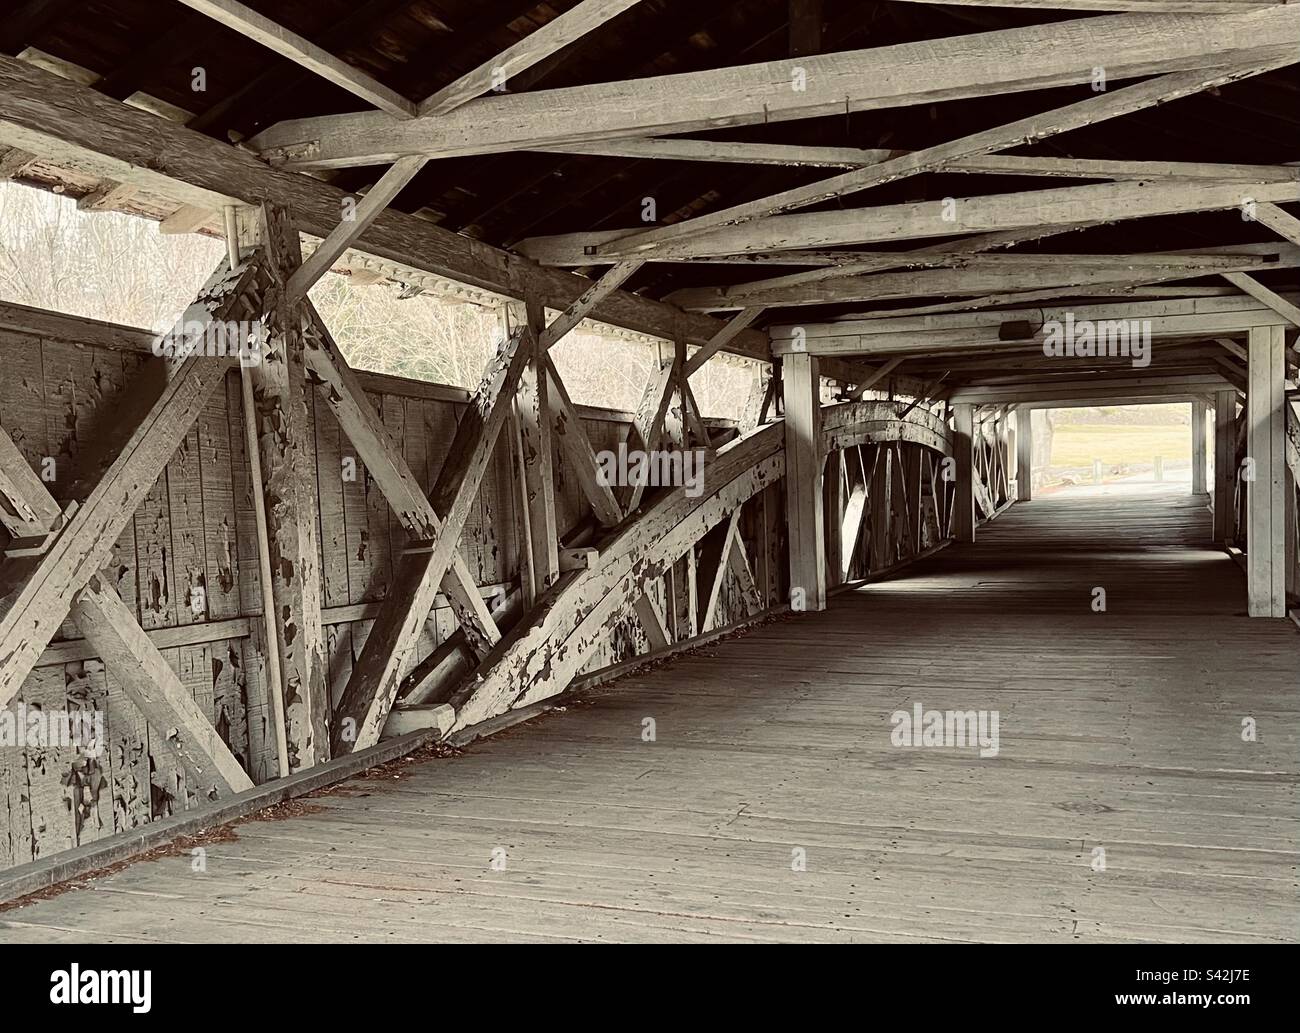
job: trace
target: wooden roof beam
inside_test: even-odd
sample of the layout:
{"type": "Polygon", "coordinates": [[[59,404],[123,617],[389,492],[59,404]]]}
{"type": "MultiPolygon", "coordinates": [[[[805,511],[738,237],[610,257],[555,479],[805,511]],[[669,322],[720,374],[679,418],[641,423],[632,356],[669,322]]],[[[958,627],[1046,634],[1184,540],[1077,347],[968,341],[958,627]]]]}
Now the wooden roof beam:
{"type": "MultiPolygon", "coordinates": [[[[1076,320],[1150,320],[1152,337],[1216,337],[1279,321],[1273,310],[1252,298],[1236,295],[1228,297],[1200,298],[1094,304],[1058,304],[1053,307],[903,316],[883,315],[877,318],[851,319],[829,323],[799,325],[802,351],[825,356],[861,356],[895,354],[945,354],[950,350],[1020,350],[1041,340],[1037,331],[1047,321],[1064,321],[1069,313],[1076,320]],[[1004,338],[1001,332],[1004,325],[1026,324],[1031,333],[1004,338]]],[[[780,355],[795,351],[796,326],[775,326],[771,328],[773,354],[780,355]]],[[[1285,299],[1294,302],[1299,296],[1292,294],[1285,299]]]]}
{"type": "MultiPolygon", "coordinates": [[[[525,69],[640,1],[636,0],[584,0],[578,6],[563,14],[509,48],[436,92],[410,111],[398,112],[399,117],[439,116],[494,88],[501,88],[509,74],[525,69]]],[[[301,265],[287,285],[286,292],[291,301],[303,297],[376,218],[419,173],[429,159],[424,156],[404,156],[394,163],[354,209],[337,224],[307,261],[301,265]]]]}
{"type": "MultiPolygon", "coordinates": [[[[627,158],[832,168],[863,168],[914,152],[899,150],[722,141],[667,137],[629,137],[597,142],[543,145],[532,149],[538,152],[627,158]]],[[[1269,180],[1290,170],[1287,166],[1226,163],[1068,158],[991,154],[963,158],[943,165],[943,173],[1038,176],[1117,180],[1183,178],[1238,179],[1249,182],[1269,180]]]]}
{"type": "Polygon", "coordinates": [[[861,275],[821,276],[813,283],[780,284],[781,277],[763,284],[750,284],[742,291],[697,288],[675,292],[668,299],[686,309],[714,311],[742,308],[747,304],[781,307],[917,297],[980,295],[1055,286],[1064,294],[1069,288],[1146,284],[1232,272],[1248,272],[1300,266],[1300,248],[1282,248],[1266,254],[1233,256],[1148,254],[1119,256],[1092,255],[997,254],[960,257],[952,263],[957,267],[861,275]]]}
{"type": "Polygon", "coordinates": [[[1124,88],[1093,95],[1085,100],[843,174],[667,226],[650,229],[597,247],[598,252],[608,254],[642,254],[672,247],[673,242],[694,238],[701,232],[775,215],[794,209],[835,199],[925,172],[941,171],[949,162],[1025,144],[1128,114],[1294,62],[1297,56],[1293,50],[1209,70],[1174,73],[1124,88]]]}
{"type": "MultiPolygon", "coordinates": [[[[1142,182],[1107,183],[961,198],[954,206],[939,201],[773,216],[724,227],[672,242],[672,251],[679,257],[818,248],[1016,229],[1077,226],[1081,219],[1102,223],[1154,216],[1237,208],[1249,200],[1284,201],[1300,199],[1300,170],[1287,179],[1265,184],[1218,183],[1200,180],[1162,182],[1158,188],[1142,182]]],[[[519,243],[518,251],[545,264],[576,264],[603,244],[617,240],[627,231],[607,231],[534,238],[519,243]]],[[[610,262],[633,256],[656,260],[659,253],[620,247],[602,259],[610,262]]]]}
{"type": "Polygon", "coordinates": [[[1146,396],[1168,394],[1197,394],[1226,389],[1232,385],[1219,374],[1175,374],[1090,376],[1071,381],[1054,380],[1044,383],[1029,382],[994,386],[957,387],[947,399],[953,403],[991,404],[1016,403],[1076,398],[1121,397],[1127,394],[1138,394],[1146,396]]]}
{"type": "Polygon", "coordinates": [[[368,74],[332,55],[307,39],[278,24],[236,0],[180,0],[184,4],[308,69],[389,114],[401,117],[412,117],[417,109],[415,103],[376,80],[368,74]]]}
{"type": "Polygon", "coordinates": [[[1222,274],[1225,279],[1244,292],[1267,306],[1292,325],[1300,326],[1300,308],[1244,272],[1227,272],[1222,274]]]}
{"type": "Polygon", "coordinates": [[[509,78],[533,66],[636,4],[640,0],[584,0],[579,4],[419,103],[416,114],[421,117],[441,116],[490,91],[504,89],[509,78]]]}
{"type": "Polygon", "coordinates": [[[978,235],[950,243],[941,243],[903,252],[877,251],[807,252],[811,255],[843,255],[847,261],[830,262],[799,272],[723,287],[684,288],[668,295],[664,299],[683,308],[704,311],[720,311],[745,307],[745,302],[758,300],[764,292],[896,269],[931,269],[947,267],[978,270],[1041,269],[1045,264],[1061,262],[1073,267],[1152,266],[1183,260],[1195,261],[1209,256],[1253,258],[1263,263],[1280,263],[1294,254],[1286,245],[1242,245],[1235,247],[1163,252],[1112,254],[1041,254],[993,252],[995,248],[1008,247],[1079,228],[1079,226],[1033,228],[978,235]]]}
{"type": "Polygon", "coordinates": [[[1300,220],[1291,215],[1276,205],[1268,203],[1256,204],[1254,211],[1255,220],[1262,223],[1284,238],[1296,244],[1300,244],[1300,220]]]}
{"type": "Polygon", "coordinates": [[[1292,51],[1300,38],[1300,9],[1279,7],[1245,14],[1196,18],[1173,15],[1122,15],[1082,19],[963,36],[953,41],[929,41],[628,81],[480,98],[443,117],[401,120],[379,112],[287,120],[268,128],[252,141],[267,158],[301,168],[328,168],[391,162],[405,154],[448,156],[522,150],[544,144],[579,143],[621,137],[669,134],[903,106],[1090,82],[1094,66],[1105,66],[1111,81],[1228,63],[1247,56],[1292,51]],[[797,79],[806,89],[790,88],[797,79]]]}
{"type": "MultiPolygon", "coordinates": [[[[215,211],[228,204],[259,204],[265,200],[290,206],[301,230],[324,238],[336,226],[346,193],[316,179],[273,169],[246,152],[153,115],[105,97],[88,88],[21,61],[0,55],[0,143],[19,147],[52,162],[93,171],[103,179],[136,184],[143,189],[215,211]]],[[[544,269],[522,257],[447,231],[425,220],[388,209],[380,214],[355,243],[357,249],[399,265],[516,299],[532,289],[549,308],[565,309],[593,284],[589,279],[558,270],[544,269]]],[[[704,345],[726,324],[709,317],[684,313],[670,305],[623,291],[614,291],[593,309],[590,318],[669,340],[679,328],[691,344],[704,345]]],[[[754,358],[769,358],[766,335],[750,329],[733,340],[726,350],[754,358]]]]}

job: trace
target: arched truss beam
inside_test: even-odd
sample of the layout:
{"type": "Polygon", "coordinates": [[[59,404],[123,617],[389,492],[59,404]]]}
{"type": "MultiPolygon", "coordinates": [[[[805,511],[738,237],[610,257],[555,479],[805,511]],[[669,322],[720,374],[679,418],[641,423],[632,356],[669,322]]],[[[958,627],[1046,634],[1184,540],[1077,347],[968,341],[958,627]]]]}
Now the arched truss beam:
{"type": "MultiPolygon", "coordinates": [[[[683,486],[664,493],[633,521],[618,528],[588,567],[567,572],[493,650],[452,701],[457,710],[454,731],[562,693],[600,644],[607,641],[613,628],[653,581],[665,574],[679,557],[752,497],[785,475],[784,430],[780,422],[763,426],[721,447],[705,467],[705,490],[697,497],[690,497],[683,486]]],[[[952,454],[952,436],[945,424],[930,412],[916,409],[900,420],[892,402],[870,401],[843,403],[824,407],[822,453],[861,444],[904,441],[920,444],[946,456],[952,454]]]]}

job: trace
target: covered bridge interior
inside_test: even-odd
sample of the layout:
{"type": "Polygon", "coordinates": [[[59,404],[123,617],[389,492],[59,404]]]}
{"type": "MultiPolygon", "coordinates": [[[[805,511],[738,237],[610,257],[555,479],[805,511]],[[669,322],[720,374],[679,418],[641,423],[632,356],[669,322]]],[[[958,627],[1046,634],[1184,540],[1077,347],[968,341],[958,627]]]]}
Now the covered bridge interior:
{"type": "Polygon", "coordinates": [[[225,241],[226,255],[169,334],[0,302],[0,714],[99,714],[99,738],[0,744],[1,939],[707,939],[1070,940],[1294,939],[1297,915],[1296,577],[1300,291],[1300,7],[1266,0],[366,0],[2,0],[0,25],[0,177],[73,197],[82,212],[122,212],[225,241]],[[308,293],[325,275],[500,300],[502,334],[474,391],[353,369],[308,293]],[[1192,492],[1033,498],[1031,412],[1038,408],[1180,402],[1194,413],[1192,492]],[[549,349],[590,321],[657,340],[658,355],[635,412],[575,405],[549,349]],[[202,879],[185,854],[90,877],[106,865],[309,793],[300,811],[210,840],[202,879]],[[691,377],[731,354],[758,363],[753,394],[740,420],[701,411],[691,377]],[[900,732],[912,711],[989,715],[993,738],[954,745],[900,732]],[[662,462],[664,484],[608,472],[613,453],[662,462]]]}

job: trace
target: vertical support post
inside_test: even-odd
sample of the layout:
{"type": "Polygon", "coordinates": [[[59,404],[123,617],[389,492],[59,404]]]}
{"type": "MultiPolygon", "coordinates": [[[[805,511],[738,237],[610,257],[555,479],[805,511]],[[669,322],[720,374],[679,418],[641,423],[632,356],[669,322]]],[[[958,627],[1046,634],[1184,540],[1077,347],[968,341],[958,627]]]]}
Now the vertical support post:
{"type": "Polygon", "coordinates": [[[832,450],[826,457],[823,488],[824,496],[824,511],[827,522],[826,543],[827,583],[830,588],[841,583],[841,567],[844,544],[842,529],[844,495],[843,486],[844,482],[843,459],[843,450],[832,450]]]}
{"type": "MultiPolygon", "coordinates": [[[[330,759],[329,711],[330,693],[321,608],[321,585],[317,536],[315,467],[308,445],[310,429],[301,306],[285,299],[284,291],[268,316],[270,340],[260,363],[250,368],[269,535],[271,584],[284,695],[284,709],[290,769],[296,771],[315,766],[330,759]]],[[[261,231],[264,249],[282,286],[301,264],[300,240],[284,209],[263,206],[261,231]]]]}
{"type": "Polygon", "coordinates": [[[782,365],[782,383],[785,408],[786,500],[789,549],[791,607],[797,611],[826,609],[826,552],[824,535],[823,464],[820,452],[821,420],[819,363],[816,357],[802,352],[786,355],[782,365]]]}
{"type": "Polygon", "coordinates": [[[1222,546],[1230,544],[1234,536],[1235,512],[1234,496],[1236,471],[1235,450],[1236,426],[1235,422],[1236,402],[1236,392],[1232,390],[1216,391],[1215,398],[1214,520],[1213,543],[1222,546]]]}
{"type": "Polygon", "coordinates": [[[1284,558],[1285,582],[1284,586],[1285,598],[1290,598],[1300,594],[1300,573],[1297,569],[1297,504],[1295,480],[1288,465],[1283,463],[1284,495],[1284,558]]]}
{"type": "MultiPolygon", "coordinates": [[[[278,772],[280,777],[286,777],[291,773],[284,711],[285,703],[280,658],[279,634],[273,596],[269,535],[265,504],[264,485],[258,440],[255,396],[249,365],[241,361],[239,365],[242,410],[244,419],[245,448],[249,464],[258,551],[258,570],[262,609],[262,646],[266,669],[266,690],[270,699],[277,751],[278,772]]],[[[238,210],[233,206],[223,208],[223,219],[230,267],[234,269],[242,263],[238,210]]]]}
{"type": "Polygon", "coordinates": [[[668,572],[666,583],[667,590],[666,610],[670,611],[669,619],[673,626],[674,641],[680,642],[695,637],[699,632],[699,624],[697,586],[697,561],[693,544],[683,556],[668,572]]]}
{"type": "Polygon", "coordinates": [[[532,335],[530,357],[521,377],[516,403],[520,432],[530,545],[529,586],[525,594],[528,599],[535,599],[554,583],[559,574],[558,537],[554,491],[552,438],[548,395],[546,355],[541,346],[541,337],[546,328],[544,307],[536,297],[530,295],[526,302],[526,316],[532,335]]]}
{"type": "Polygon", "coordinates": [[[954,424],[955,472],[956,476],[954,504],[951,527],[954,538],[960,542],[973,543],[975,535],[975,502],[973,486],[974,406],[969,403],[960,403],[953,406],[954,424]]]}
{"type": "Polygon", "coordinates": [[[1016,430],[1017,502],[1031,502],[1033,495],[1032,472],[1033,440],[1032,419],[1033,409],[1022,408],[1016,411],[1016,430]]]}
{"type": "Polygon", "coordinates": [[[1251,617],[1285,617],[1285,511],[1283,495],[1285,484],[1284,424],[1285,370],[1283,329],[1282,325],[1252,327],[1249,334],[1248,434],[1247,461],[1247,568],[1248,612],[1251,617]]]}
{"type": "Polygon", "coordinates": [[[912,555],[918,554],[922,549],[922,538],[924,521],[923,506],[923,475],[922,446],[899,443],[904,475],[904,489],[906,493],[909,522],[908,533],[911,541],[912,555]]]}
{"type": "Polygon", "coordinates": [[[1192,417],[1192,493],[1198,495],[1206,494],[1207,488],[1206,403],[1199,400],[1191,402],[1192,417]]]}

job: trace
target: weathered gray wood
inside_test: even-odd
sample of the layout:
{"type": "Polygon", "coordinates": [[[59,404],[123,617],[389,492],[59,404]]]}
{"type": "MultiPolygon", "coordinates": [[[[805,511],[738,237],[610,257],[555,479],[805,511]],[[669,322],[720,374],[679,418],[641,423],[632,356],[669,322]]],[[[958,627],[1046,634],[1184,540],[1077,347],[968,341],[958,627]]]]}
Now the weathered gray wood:
{"type": "Polygon", "coordinates": [[[1156,15],[1122,15],[1061,22],[961,36],[959,49],[932,41],[621,82],[485,98],[470,102],[443,117],[400,121],[382,113],[327,116],[279,123],[255,137],[253,144],[271,158],[298,167],[333,167],[391,162],[403,154],[453,156],[656,133],[673,133],[893,107],[1087,82],[1098,65],[1114,80],[1223,63],[1272,44],[1293,46],[1300,36],[1294,11],[1282,9],[1198,19],[1156,15]]]}
{"type": "Polygon", "coordinates": [[[304,328],[307,316],[301,302],[287,295],[286,283],[302,263],[298,233],[284,210],[267,205],[260,212],[260,232],[268,263],[280,289],[267,320],[268,341],[262,350],[261,361],[247,369],[253,393],[268,531],[272,595],[284,699],[285,730],[291,772],[329,759],[329,679],[322,615],[322,590],[316,514],[317,487],[310,435],[309,385],[306,374],[304,328]]]}
{"type": "Polygon", "coordinates": [[[208,16],[221,24],[262,44],[280,55],[298,63],[331,82],[392,115],[407,116],[414,114],[416,107],[414,103],[376,80],[370,75],[330,54],[303,37],[291,31],[236,0],[181,0],[188,6],[208,16]]]}
{"type": "Polygon", "coordinates": [[[1292,303],[1251,276],[1244,273],[1231,272],[1222,274],[1225,279],[1249,295],[1262,302],[1294,326],[1300,326],[1300,307],[1292,303]]]}
{"type": "Polygon", "coordinates": [[[1247,498],[1247,586],[1249,614],[1253,617],[1285,617],[1285,536],[1283,492],[1286,486],[1285,449],[1285,344],[1282,326],[1264,326],[1251,330],[1248,343],[1249,367],[1247,464],[1242,474],[1247,498]]]}
{"type": "MultiPolygon", "coordinates": [[[[68,494],[81,505],[40,560],[12,564],[13,589],[0,601],[0,706],[11,700],[58,628],[73,594],[108,561],[118,537],[166,465],[177,444],[193,425],[212,390],[223,380],[225,369],[191,353],[174,364],[169,379],[160,387],[141,384],[137,399],[144,416],[134,423],[129,412],[123,421],[125,441],[107,441],[103,463],[85,471],[68,494]]],[[[249,263],[232,274],[223,264],[181,319],[181,325],[193,321],[206,329],[210,321],[227,319],[242,309],[243,297],[260,276],[260,264],[249,263]]]]}
{"type": "MultiPolygon", "coordinates": [[[[70,80],[0,54],[0,143],[23,140],[52,161],[65,161],[110,180],[135,182],[153,192],[214,211],[233,203],[259,204],[267,200],[287,205],[301,231],[324,238],[337,227],[347,193],[317,180],[272,169],[246,152],[142,110],[122,104],[70,80]]],[[[355,244],[365,252],[409,270],[412,279],[428,273],[519,299],[531,289],[551,308],[563,310],[591,286],[590,280],[558,270],[543,269],[519,256],[445,230],[428,221],[388,209],[380,215],[355,244]]],[[[636,331],[667,337],[678,327],[691,343],[703,345],[724,325],[713,319],[692,314],[684,316],[672,306],[619,290],[604,298],[590,314],[594,318],[636,331]]],[[[728,350],[758,358],[766,357],[766,336],[750,330],[735,340],[728,350]]]]}
{"type": "Polygon", "coordinates": [[[722,349],[739,334],[750,326],[763,312],[763,307],[745,307],[735,316],[708,342],[686,361],[685,374],[688,378],[699,369],[715,354],[722,349]]]}
{"type": "Polygon", "coordinates": [[[540,343],[546,328],[545,313],[539,302],[530,299],[525,309],[530,335],[528,342],[529,356],[520,378],[518,394],[515,404],[521,439],[524,497],[528,520],[529,554],[527,599],[534,600],[551,586],[559,575],[558,540],[553,462],[551,403],[549,399],[550,362],[540,343]]]}
{"type": "Polygon", "coordinates": [[[633,609],[637,616],[647,637],[649,648],[655,650],[666,648],[672,641],[667,629],[665,619],[656,602],[649,592],[642,592],[633,603],[633,609]]]}
{"type": "Polygon", "coordinates": [[[0,427],[0,525],[15,539],[46,536],[62,519],[61,509],[6,432],[0,427]]]}
{"type": "Polygon", "coordinates": [[[815,356],[795,352],[787,355],[782,363],[782,388],[785,407],[784,435],[786,459],[786,509],[790,578],[791,610],[798,613],[825,609],[827,587],[823,508],[823,460],[820,442],[822,434],[819,365],[815,356]]]}
{"type": "MultiPolygon", "coordinates": [[[[562,311],[556,319],[546,326],[539,339],[539,350],[544,353],[594,311],[601,301],[613,293],[645,263],[640,260],[631,260],[615,264],[562,311]]],[[[541,296],[533,296],[531,300],[538,305],[542,304],[541,296]]]]}
{"type": "Polygon", "coordinates": [[[1028,502],[1033,500],[1033,429],[1032,410],[1024,409],[1016,412],[1016,463],[1017,501],[1028,502]]]}
{"type": "MultiPolygon", "coordinates": [[[[1082,211],[1104,222],[1240,207],[1244,186],[1235,182],[1218,183],[1192,180],[1162,182],[1157,191],[1140,182],[1118,182],[968,197],[949,211],[942,200],[812,213],[778,215],[727,225],[657,246],[653,256],[659,260],[661,252],[683,258],[825,247],[1076,224],[1082,211]]],[[[524,253],[550,263],[570,262],[590,253],[588,249],[615,245],[602,253],[606,258],[622,260],[636,253],[623,242],[621,230],[533,239],[519,246],[524,253]]],[[[1250,194],[1261,201],[1289,201],[1300,199],[1300,183],[1296,178],[1250,186],[1250,194]]]]}
{"type": "Polygon", "coordinates": [[[1254,209],[1254,216],[1256,220],[1267,226],[1279,235],[1287,239],[1293,243],[1300,244],[1300,220],[1273,204],[1262,203],[1256,205],[1254,209]]]}
{"type": "Polygon", "coordinates": [[[1126,394],[1139,393],[1148,396],[1163,394],[1182,395],[1212,392],[1222,389],[1226,381],[1216,373],[1170,374],[1144,375],[1095,375],[1078,378],[1056,378],[1043,381],[1029,380],[1019,383],[963,387],[952,390],[949,401],[980,404],[1038,402],[1048,398],[1057,399],[1076,397],[1121,397],[1126,394]]]}
{"type": "MultiPolygon", "coordinates": [[[[306,364],[340,426],[412,541],[431,541],[438,533],[442,523],[417,479],[365,395],[360,379],[347,363],[315,309],[307,303],[306,364]]],[[[467,636],[467,645],[480,657],[501,637],[463,556],[457,551],[442,586],[467,636]]]]}
{"type": "Polygon", "coordinates": [[[699,571],[702,578],[698,583],[700,593],[699,612],[701,616],[701,633],[707,633],[718,624],[718,608],[726,573],[729,568],[729,559],[742,511],[738,508],[730,514],[724,523],[715,528],[711,534],[702,540],[699,550],[699,571]]]}
{"type": "Polygon", "coordinates": [[[7,870],[0,875],[0,903],[6,903],[132,858],[187,835],[193,835],[341,781],[372,766],[377,766],[413,751],[431,738],[426,730],[384,742],[358,753],[258,786],[203,807],[178,813],[127,832],[7,870]]]}
{"type": "Polygon", "coordinates": [[[970,550],[953,545],[893,580],[836,597],[827,614],[771,623],[654,668],[627,672],[616,691],[483,742],[462,754],[405,767],[401,779],[371,778],[311,801],[323,811],[237,828],[238,841],[210,846],[208,876],[195,877],[188,857],[167,858],[1,916],[10,941],[46,940],[71,927],[81,942],[127,936],[207,942],[257,938],[273,941],[372,940],[827,940],[1079,942],[1290,942],[1300,909],[1292,895],[1270,895],[1295,846],[1290,740],[1268,735],[1248,748],[1223,731],[1225,713],[1254,715],[1263,728],[1285,726],[1294,698],[1294,627],[1279,621],[1245,621],[1241,576],[1229,559],[1205,555],[1206,513],[1188,497],[1164,495],[1101,501],[1052,497],[1004,513],[970,550]],[[975,750],[896,747],[888,717],[900,708],[900,672],[927,670],[924,708],[1000,711],[1001,757],[978,760],[975,750]],[[1112,618],[1071,615],[1093,583],[1104,584],[1134,654],[1116,666],[1112,618]],[[1124,844],[1124,882],[1108,848],[1109,875],[1077,884],[1081,844],[1124,844]],[[507,871],[485,873],[484,824],[509,828],[507,871]],[[1010,659],[977,685],[970,682],[971,657],[1010,659]],[[808,871],[790,872],[791,848],[807,843],[808,871]],[[217,902],[253,896],[261,917],[217,902]],[[653,715],[658,742],[642,742],[639,722],[653,715]],[[1173,698],[1180,700],[1178,736],[1167,735],[1173,698]],[[986,577],[1014,560],[1016,580],[986,577]]]}
{"type": "Polygon", "coordinates": [[[721,227],[775,215],[797,208],[834,199],[913,175],[942,168],[950,161],[1022,144],[1027,139],[1038,140],[1186,96],[1290,62],[1291,58],[1277,57],[1254,66],[1242,65],[1230,71],[1178,73],[1115,90],[1106,91],[1076,103],[882,162],[821,181],[668,225],[639,232],[599,247],[607,255],[629,255],[667,249],[671,242],[721,227]]]}
{"type": "Polygon", "coordinates": [[[193,233],[210,223],[214,218],[214,211],[204,205],[183,205],[159,223],[159,232],[164,235],[176,235],[193,233]]]}
{"type": "Polygon", "coordinates": [[[530,356],[533,338],[527,327],[520,327],[502,344],[488,366],[476,395],[460,419],[453,442],[430,497],[435,511],[443,514],[443,524],[428,552],[407,558],[387,596],[335,712],[333,741],[336,754],[364,748],[376,742],[396,694],[402,674],[430,610],[437,587],[449,567],[503,422],[510,412],[519,380],[530,356]]]}
{"type": "Polygon", "coordinates": [[[1236,394],[1232,391],[1217,391],[1215,395],[1215,483],[1213,541],[1222,547],[1232,544],[1235,534],[1235,490],[1237,482],[1237,474],[1235,441],[1236,435],[1236,394]]]}
{"type": "Polygon", "coordinates": [[[636,4],[640,0],[583,0],[574,7],[548,22],[521,40],[424,100],[418,106],[418,115],[423,117],[444,115],[465,103],[493,90],[500,91],[508,87],[510,78],[540,62],[636,4]]]}
{"type": "Polygon", "coordinates": [[[498,655],[462,697],[451,700],[457,707],[457,728],[470,726],[515,706],[525,706],[563,691],[588,657],[608,639],[610,627],[646,590],[648,584],[693,542],[780,473],[778,428],[758,432],[720,450],[712,465],[715,489],[698,497],[687,496],[682,488],[661,495],[635,524],[623,527],[602,552],[602,563],[594,569],[567,572],[540,605],[504,638],[498,655]]]}
{"type": "Polygon", "coordinates": [[[1194,401],[1191,406],[1192,456],[1192,492],[1199,495],[1207,493],[1207,462],[1206,429],[1207,404],[1203,401],[1194,401]]]}
{"type": "Polygon", "coordinates": [[[389,739],[428,729],[439,739],[446,735],[454,721],[455,712],[448,704],[434,704],[397,707],[391,710],[384,727],[381,739],[389,739]]]}
{"type": "MultiPolygon", "coordinates": [[[[670,300],[686,308],[715,311],[737,308],[749,302],[759,302],[770,308],[890,300],[914,297],[958,297],[1027,291],[1056,286],[1060,296],[1074,296],[1094,289],[1152,284],[1214,274],[1246,273],[1300,266],[1300,249],[1286,248],[1285,253],[1266,256],[1190,255],[1085,256],[995,255],[970,256],[969,260],[952,259],[955,269],[936,268],[920,271],[859,273],[858,267],[844,267],[833,277],[834,267],[748,285],[743,291],[703,289],[675,293],[670,300]],[[804,280],[783,286],[780,280],[804,280]]],[[[892,261],[895,266],[908,256],[898,255],[892,261]]],[[[882,258],[880,265],[892,264],[890,259],[882,258]]]]}
{"type": "Polygon", "coordinates": [[[548,397],[552,410],[555,434],[563,452],[569,461],[569,470],[574,476],[598,520],[605,526],[617,524],[624,516],[611,485],[604,484],[600,476],[596,455],[583,425],[581,415],[570,399],[562,378],[548,355],[548,397]]]}
{"type": "MultiPolygon", "coordinates": [[[[643,391],[627,444],[628,450],[639,449],[648,453],[660,447],[666,416],[679,382],[680,371],[675,359],[660,360],[652,369],[643,391]]],[[[629,513],[638,508],[648,485],[641,483],[634,485],[624,485],[615,494],[623,511],[629,513]]]]}
{"type": "MultiPolygon", "coordinates": [[[[510,631],[476,680],[451,699],[458,709],[457,727],[468,727],[515,706],[525,706],[561,692],[591,654],[606,641],[611,627],[644,591],[650,582],[743,502],[772,486],[784,471],[781,427],[769,426],[722,446],[712,460],[706,494],[691,498],[681,488],[662,494],[636,522],[623,525],[603,550],[599,566],[562,575],[560,581],[536,609],[510,631]]],[[[810,437],[809,452],[816,455],[818,471],[825,451],[864,441],[915,440],[948,454],[952,445],[945,429],[928,412],[902,422],[889,403],[848,403],[826,410],[822,435],[810,437]]]]}
{"type": "Polygon", "coordinates": [[[973,458],[974,407],[970,402],[953,405],[954,423],[954,463],[955,496],[953,502],[952,533],[958,542],[974,542],[976,524],[973,458]]]}
{"type": "MultiPolygon", "coordinates": [[[[585,154],[642,159],[696,160],[711,162],[834,168],[862,168],[905,154],[900,150],[804,145],[772,144],[662,137],[626,137],[589,143],[555,144],[533,148],[546,153],[585,154]]],[[[1118,160],[989,154],[957,159],[944,165],[947,172],[1108,179],[1239,179],[1244,182],[1266,181],[1287,173],[1287,166],[1228,163],[1118,160]]]]}
{"type": "MultiPolygon", "coordinates": [[[[577,7],[561,15],[524,39],[441,89],[417,105],[409,105],[404,98],[397,98],[398,107],[387,109],[399,117],[441,115],[492,89],[502,90],[508,77],[529,67],[634,4],[639,0],[584,0],[577,7]]],[[[302,297],[423,168],[428,159],[420,156],[404,156],[396,161],[366,194],[349,217],[342,220],[290,280],[288,292],[291,297],[302,297]]],[[[347,67],[344,74],[356,71],[347,67]]]]}
{"type": "MultiPolygon", "coordinates": [[[[719,311],[740,307],[775,291],[899,268],[930,269],[947,267],[982,272],[1040,272],[1045,269],[1090,270],[1120,267],[1141,270],[1168,264],[1188,263],[1185,268],[1205,268],[1231,271],[1234,259],[1248,265],[1252,260],[1275,267],[1300,260],[1300,252],[1287,246],[1252,245],[1236,248],[1186,252],[1109,255],[1051,254],[1007,254],[988,251],[1043,237],[1046,232],[1036,229],[979,235],[954,243],[939,243],[903,252],[839,251],[837,260],[823,262],[808,270],[726,287],[682,289],[669,295],[668,300],[683,307],[719,311]],[[1218,269],[1198,263],[1217,260],[1223,263],[1218,269]]],[[[824,252],[788,252],[791,263],[807,264],[810,257],[824,252]]]]}
{"type": "Polygon", "coordinates": [[[800,324],[798,334],[791,324],[770,327],[773,354],[785,355],[794,349],[799,338],[808,352],[824,357],[838,355],[872,355],[937,352],[960,348],[976,351],[1007,349],[1042,343],[1041,332],[1020,339],[1006,339],[1001,332],[1003,325],[1038,327],[1049,321],[1064,322],[1070,312],[1076,321],[1131,319],[1149,322],[1152,337],[1218,337],[1226,333],[1243,332],[1254,326],[1279,321],[1272,309],[1251,297],[1239,296],[1178,298],[1145,301],[1111,302],[1008,309],[991,312],[976,311],[877,317],[818,324],[800,324]]]}
{"type": "Polygon", "coordinates": [[[305,296],[311,288],[355,242],[421,170],[425,163],[424,159],[407,156],[394,163],[354,207],[348,218],[340,211],[340,221],[310,256],[292,275],[285,289],[290,299],[299,299],[305,296]]]}
{"type": "Polygon", "coordinates": [[[125,691],[185,770],[188,787],[206,799],[232,796],[253,787],[251,780],[161,652],[149,640],[119,596],[95,574],[77,595],[72,607],[73,619],[125,691]]]}

